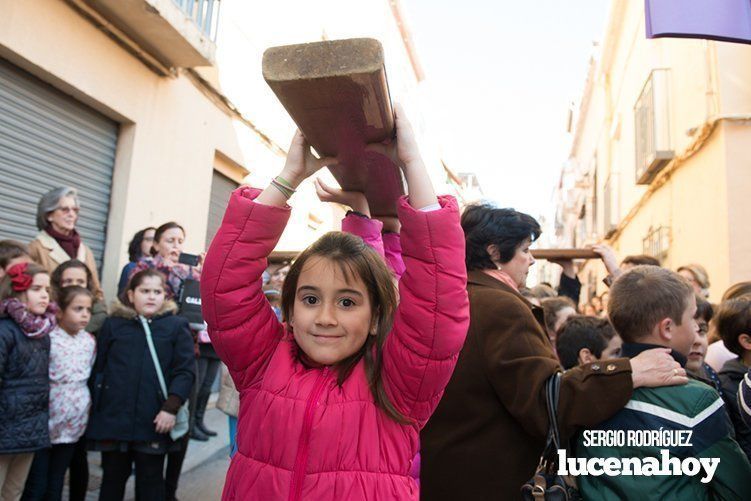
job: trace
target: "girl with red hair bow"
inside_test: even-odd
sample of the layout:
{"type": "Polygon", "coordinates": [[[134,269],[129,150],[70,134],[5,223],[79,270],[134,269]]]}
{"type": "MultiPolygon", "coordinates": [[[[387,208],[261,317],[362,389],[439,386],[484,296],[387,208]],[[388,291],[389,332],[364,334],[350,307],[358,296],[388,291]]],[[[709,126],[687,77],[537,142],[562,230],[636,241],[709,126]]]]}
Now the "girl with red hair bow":
{"type": "Polygon", "coordinates": [[[0,282],[0,410],[0,499],[19,499],[35,452],[49,447],[48,414],[49,387],[48,370],[50,343],[49,334],[56,326],[55,316],[56,306],[50,302],[50,276],[43,267],[31,263],[20,263],[10,267],[0,282]]]}

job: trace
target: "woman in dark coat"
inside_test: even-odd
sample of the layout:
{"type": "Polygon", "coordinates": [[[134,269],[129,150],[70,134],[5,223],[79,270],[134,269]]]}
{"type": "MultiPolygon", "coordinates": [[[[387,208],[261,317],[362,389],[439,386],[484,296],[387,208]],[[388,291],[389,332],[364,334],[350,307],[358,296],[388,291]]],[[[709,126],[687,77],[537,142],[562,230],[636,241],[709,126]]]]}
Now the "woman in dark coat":
{"type": "MultiPolygon", "coordinates": [[[[519,499],[521,486],[533,476],[548,433],[548,422],[544,392],[545,382],[551,375],[562,370],[545,331],[542,309],[533,305],[518,292],[525,283],[529,268],[534,262],[529,247],[542,230],[532,217],[510,209],[498,209],[484,204],[467,207],[462,217],[462,226],[465,232],[470,306],[470,325],[467,338],[451,380],[437,409],[421,433],[421,497],[426,500],[456,500],[519,499]]],[[[628,402],[634,387],[686,383],[685,372],[664,351],[654,350],[631,360],[617,359],[590,364],[567,371],[562,378],[558,411],[562,433],[567,437],[578,427],[592,426],[612,416],[628,402]]]]}

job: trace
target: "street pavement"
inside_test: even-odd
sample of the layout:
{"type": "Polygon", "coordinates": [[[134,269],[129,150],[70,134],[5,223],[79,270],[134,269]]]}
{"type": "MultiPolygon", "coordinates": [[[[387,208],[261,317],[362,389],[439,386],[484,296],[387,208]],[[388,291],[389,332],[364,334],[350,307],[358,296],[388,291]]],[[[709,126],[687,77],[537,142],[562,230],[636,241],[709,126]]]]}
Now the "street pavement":
{"type": "MultiPolygon", "coordinates": [[[[229,463],[228,419],[224,413],[213,407],[214,395],[205,416],[205,423],[208,428],[218,432],[218,436],[212,438],[206,442],[191,440],[187,452],[178,489],[177,497],[178,501],[211,501],[220,499],[226,473],[229,463]]],[[[98,500],[101,477],[100,452],[89,452],[89,461],[90,471],[89,490],[86,501],[94,501],[98,500]]],[[[131,476],[126,487],[125,501],[135,501],[134,489],[135,479],[131,476]]],[[[63,500],[68,501],[68,490],[66,485],[63,500]]]]}

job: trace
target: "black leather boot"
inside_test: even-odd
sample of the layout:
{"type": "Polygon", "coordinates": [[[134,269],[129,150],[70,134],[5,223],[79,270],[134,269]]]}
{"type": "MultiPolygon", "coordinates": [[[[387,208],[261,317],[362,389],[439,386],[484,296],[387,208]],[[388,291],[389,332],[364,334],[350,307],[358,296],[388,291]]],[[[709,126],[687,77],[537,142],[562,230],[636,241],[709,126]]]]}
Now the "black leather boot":
{"type": "Polygon", "coordinates": [[[198,427],[196,425],[190,433],[190,438],[195,440],[202,441],[207,441],[209,440],[209,436],[208,436],[201,431],[198,427]]]}
{"type": "Polygon", "coordinates": [[[211,437],[217,436],[217,432],[214,431],[207,428],[204,423],[202,419],[200,420],[196,419],[196,422],[195,427],[203,433],[208,436],[211,437]]]}

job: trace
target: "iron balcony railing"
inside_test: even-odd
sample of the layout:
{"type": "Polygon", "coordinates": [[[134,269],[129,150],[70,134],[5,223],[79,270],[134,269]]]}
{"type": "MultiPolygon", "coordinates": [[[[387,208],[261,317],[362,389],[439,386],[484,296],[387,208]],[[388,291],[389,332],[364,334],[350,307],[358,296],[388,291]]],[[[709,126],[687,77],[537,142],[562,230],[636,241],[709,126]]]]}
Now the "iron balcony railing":
{"type": "Polygon", "coordinates": [[[218,21],[219,17],[220,0],[172,0],[186,15],[192,19],[199,28],[203,34],[214,42],[216,38],[218,21]]]}

